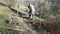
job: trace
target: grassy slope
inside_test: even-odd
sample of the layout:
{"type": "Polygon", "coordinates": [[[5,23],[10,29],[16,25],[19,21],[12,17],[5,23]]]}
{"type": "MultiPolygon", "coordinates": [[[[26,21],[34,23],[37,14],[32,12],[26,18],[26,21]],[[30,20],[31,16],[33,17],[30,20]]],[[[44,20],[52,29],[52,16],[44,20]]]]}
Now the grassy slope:
{"type": "MultiPolygon", "coordinates": [[[[12,14],[8,14],[4,12],[6,11],[3,11],[8,7],[0,5],[0,32],[3,34],[7,34],[7,33],[11,34],[9,33],[14,34],[15,33],[16,34],[16,30],[12,30],[11,32],[8,30],[4,29],[5,26],[9,26],[8,27],[10,26],[7,24],[5,24],[5,19],[10,15],[12,14]]],[[[13,22],[15,23],[15,18],[13,22]]],[[[23,27],[22,25],[21,27],[23,27]]],[[[17,20],[16,19],[16,21],[17,21],[17,20]]],[[[12,25],[12,27],[13,27],[13,26],[12,25]]]]}
{"type": "Polygon", "coordinates": [[[3,27],[3,26],[5,22],[4,21],[6,17],[7,19],[8,14],[4,13],[4,9],[6,9],[6,7],[1,5],[0,6],[0,28],[3,27]]]}
{"type": "Polygon", "coordinates": [[[0,32],[3,34],[8,34],[6,33],[12,34],[16,34],[17,33],[16,30],[12,30],[10,31],[6,29],[4,29],[6,25],[9,26],[7,25],[9,24],[5,24],[6,17],[7,18],[11,15],[13,14],[7,13],[3,10],[7,9],[7,7],[2,5],[0,5],[0,32]]]}
{"type": "Polygon", "coordinates": [[[5,23],[5,20],[8,16],[8,14],[4,13],[4,9],[8,8],[7,7],[0,5],[0,26],[0,32],[2,32],[2,34],[7,34],[5,32],[7,31],[3,29],[2,30],[1,28],[3,28],[5,23]]]}
{"type": "MultiPolygon", "coordinates": [[[[6,34],[6,32],[9,32],[7,30],[3,29],[1,29],[2,28],[5,26],[5,19],[11,14],[6,14],[4,10],[8,7],[0,5],[0,28],[0,32],[3,32],[1,33],[6,34]]],[[[25,8],[21,8],[20,6],[21,10],[25,11],[26,10],[22,10],[25,8]]],[[[26,11],[25,13],[27,13],[26,11]]]]}

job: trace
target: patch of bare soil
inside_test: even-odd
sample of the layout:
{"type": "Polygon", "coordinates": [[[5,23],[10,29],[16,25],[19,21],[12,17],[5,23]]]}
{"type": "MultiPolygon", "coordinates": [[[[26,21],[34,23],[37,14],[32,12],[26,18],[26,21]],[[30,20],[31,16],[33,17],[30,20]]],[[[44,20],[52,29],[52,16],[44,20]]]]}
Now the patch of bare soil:
{"type": "Polygon", "coordinates": [[[7,8],[3,10],[5,13],[15,13],[7,7],[7,8]]]}

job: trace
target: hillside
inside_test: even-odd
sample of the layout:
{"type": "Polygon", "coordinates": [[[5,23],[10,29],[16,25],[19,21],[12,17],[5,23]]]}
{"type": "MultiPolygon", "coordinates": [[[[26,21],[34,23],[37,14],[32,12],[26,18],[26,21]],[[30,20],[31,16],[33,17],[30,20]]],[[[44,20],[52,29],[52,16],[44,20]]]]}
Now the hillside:
{"type": "MultiPolygon", "coordinates": [[[[30,28],[25,22],[23,19],[24,18],[19,17],[11,10],[7,7],[2,5],[0,5],[0,10],[1,8],[0,13],[0,25],[1,23],[0,27],[1,33],[5,34],[4,33],[5,31],[6,34],[9,33],[13,34],[15,29],[15,31],[22,31],[21,32],[21,34],[23,33],[28,34],[28,33],[32,34],[34,34],[36,32],[30,28]],[[9,24],[8,22],[7,24],[5,20],[10,16],[13,16],[13,21],[13,22],[9,24]],[[11,28],[12,32],[13,30],[13,33],[9,32],[11,28]],[[14,16],[12,15],[16,15],[14,16]],[[17,24],[18,22],[18,26],[17,24]],[[8,32],[8,30],[9,30],[9,31],[8,32]],[[26,31],[26,32],[25,33],[25,31],[26,31]],[[28,32],[28,31],[29,31],[30,32],[28,32]]],[[[18,34],[19,34],[20,33],[18,33],[18,34]]],[[[17,32],[16,32],[16,33],[17,33],[17,32]]]]}
{"type": "MultiPolygon", "coordinates": [[[[42,7],[40,5],[38,6],[39,8],[41,7],[41,8],[43,8],[43,10],[39,10],[40,11],[40,13],[38,11],[36,12],[35,20],[31,20],[27,17],[28,16],[28,9],[27,9],[27,6],[24,5],[24,4],[19,4],[19,8],[17,8],[18,7],[17,5],[18,5],[18,3],[13,6],[7,5],[3,3],[0,3],[0,33],[2,33],[2,34],[60,34],[60,9],[59,9],[59,4],[58,3],[55,5],[55,4],[53,4],[54,5],[54,7],[53,6],[50,6],[50,10],[46,10],[44,9],[44,6],[42,6],[42,7]],[[6,19],[8,19],[11,16],[12,17],[12,22],[11,23],[6,22],[6,19]],[[41,11],[42,11],[42,14],[41,14],[41,11]],[[17,12],[18,12],[18,15],[17,15],[17,12]],[[51,8],[53,8],[51,9],[51,8]]],[[[49,8],[49,6],[48,5],[46,5],[46,3],[49,3],[47,2],[45,3],[45,5],[47,8],[49,8]],[[47,6],[48,6],[48,7],[47,6]]],[[[44,5],[44,3],[42,3],[41,5],[44,5]]],[[[1,1],[1,0],[0,0],[1,1]]],[[[45,1],[44,1],[45,2],[45,1]]],[[[14,3],[13,4],[14,4],[14,3]]]]}

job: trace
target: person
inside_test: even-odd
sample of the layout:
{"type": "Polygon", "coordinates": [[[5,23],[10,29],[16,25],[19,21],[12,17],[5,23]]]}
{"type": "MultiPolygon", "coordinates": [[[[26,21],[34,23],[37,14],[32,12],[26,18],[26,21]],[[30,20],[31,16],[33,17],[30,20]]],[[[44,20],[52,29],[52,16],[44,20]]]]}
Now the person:
{"type": "Polygon", "coordinates": [[[35,9],[33,5],[31,4],[28,5],[29,11],[29,17],[30,19],[34,19],[35,15],[35,9]]]}

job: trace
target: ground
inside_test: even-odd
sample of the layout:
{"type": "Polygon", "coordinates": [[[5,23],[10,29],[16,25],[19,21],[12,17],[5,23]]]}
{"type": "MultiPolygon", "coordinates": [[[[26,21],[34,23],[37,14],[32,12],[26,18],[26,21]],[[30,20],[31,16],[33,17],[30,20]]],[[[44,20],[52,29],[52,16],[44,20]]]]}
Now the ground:
{"type": "Polygon", "coordinates": [[[25,31],[20,33],[22,34],[25,33],[23,34],[28,34],[29,32],[29,34],[33,33],[34,34],[39,34],[37,33],[42,34],[59,34],[60,32],[60,18],[56,18],[56,17],[48,19],[41,19],[40,17],[40,20],[30,20],[29,18],[25,17],[21,17],[21,16],[25,15],[21,12],[20,11],[18,17],[16,13],[17,10],[12,10],[14,9],[9,8],[6,6],[0,5],[0,32],[3,34],[17,34],[18,33],[19,34],[20,31],[25,31]],[[8,25],[5,21],[7,17],[8,18],[10,16],[11,16],[14,15],[13,22],[9,24],[8,25]],[[28,30],[26,31],[23,30],[28,30]],[[12,13],[13,13],[13,14],[12,15],[12,13]],[[17,23],[18,23],[18,24],[17,25],[17,23]]]}
{"type": "Polygon", "coordinates": [[[9,31],[5,29],[12,29],[13,33],[14,31],[15,30],[22,31],[26,30],[25,31],[29,30],[32,31],[29,33],[36,32],[29,28],[31,27],[28,27],[28,26],[25,22],[22,17],[18,17],[18,16],[13,17],[13,22],[10,24],[6,24],[5,20],[10,16],[14,15],[12,13],[16,14],[12,11],[12,10],[5,6],[1,5],[0,6],[0,32],[4,33],[2,34],[7,34],[5,33],[9,31]],[[18,22],[19,25],[17,25],[18,22]]]}

